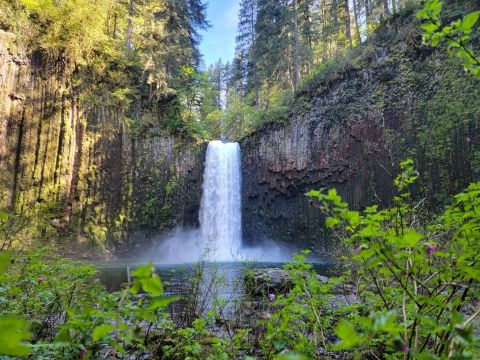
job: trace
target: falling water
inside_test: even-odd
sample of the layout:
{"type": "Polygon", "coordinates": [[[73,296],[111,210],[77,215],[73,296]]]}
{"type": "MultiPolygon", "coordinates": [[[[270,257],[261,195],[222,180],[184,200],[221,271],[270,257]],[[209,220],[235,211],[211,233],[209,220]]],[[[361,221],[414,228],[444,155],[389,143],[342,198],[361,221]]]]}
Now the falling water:
{"type": "Polygon", "coordinates": [[[241,190],[240,149],[239,143],[224,143],[220,141],[210,141],[207,150],[203,182],[203,193],[200,208],[200,229],[188,229],[178,228],[156,244],[153,249],[149,249],[144,256],[145,260],[158,262],[163,264],[196,262],[200,259],[207,259],[213,261],[241,261],[245,260],[270,261],[284,261],[289,259],[291,251],[287,248],[266,240],[254,247],[242,247],[241,190]]]}
{"type": "Polygon", "coordinates": [[[201,237],[218,260],[232,260],[238,257],[241,249],[242,238],[241,225],[241,182],[240,159],[240,148],[238,143],[224,143],[220,141],[211,141],[208,145],[203,183],[203,193],[200,210],[201,237]]]}

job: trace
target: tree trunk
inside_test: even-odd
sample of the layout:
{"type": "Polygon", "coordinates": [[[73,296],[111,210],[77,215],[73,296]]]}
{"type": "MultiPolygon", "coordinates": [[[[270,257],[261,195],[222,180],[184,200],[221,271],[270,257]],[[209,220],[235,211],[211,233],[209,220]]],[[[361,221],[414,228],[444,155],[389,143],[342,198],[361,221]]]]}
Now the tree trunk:
{"type": "Polygon", "coordinates": [[[358,42],[359,43],[361,43],[362,42],[360,30],[359,21],[358,7],[357,0],[353,0],[353,8],[355,24],[356,34],[358,42]]]}
{"type": "Polygon", "coordinates": [[[353,44],[352,40],[351,27],[350,13],[349,6],[349,0],[344,0],[345,12],[346,12],[345,16],[346,36],[349,42],[349,47],[352,48],[353,44]]]}
{"type": "Polygon", "coordinates": [[[114,40],[116,38],[117,22],[117,14],[115,11],[114,16],[113,32],[112,36],[114,40]]]}
{"type": "Polygon", "coordinates": [[[294,64],[295,68],[294,81],[294,91],[296,91],[300,82],[300,47],[299,43],[298,24],[298,13],[297,0],[294,0],[293,4],[294,18],[294,64]]]}
{"type": "Polygon", "coordinates": [[[73,208],[74,200],[78,185],[80,177],[80,169],[82,164],[83,150],[82,146],[83,144],[83,134],[84,130],[79,114],[79,110],[76,104],[75,95],[72,95],[71,102],[72,124],[74,124],[74,156],[72,168],[72,175],[67,197],[66,206],[68,210],[68,221],[70,222],[72,219],[73,208]]]}
{"type": "Polygon", "coordinates": [[[11,201],[11,209],[14,209],[17,202],[17,193],[19,186],[21,180],[19,174],[20,174],[21,160],[23,142],[25,123],[25,104],[22,104],[23,107],[21,119],[18,132],[17,142],[15,154],[15,158],[13,180],[12,194],[11,201]]]}
{"type": "Polygon", "coordinates": [[[365,0],[365,7],[366,21],[368,22],[372,13],[372,7],[371,0],[365,0]]]}
{"type": "MultiPolygon", "coordinates": [[[[63,90],[61,97],[61,106],[60,125],[60,129],[58,137],[57,153],[56,155],[54,171],[54,184],[57,188],[60,182],[62,163],[63,149],[64,145],[66,128],[65,119],[65,115],[66,111],[65,106],[66,100],[65,93],[63,90]]],[[[58,187],[56,190],[58,191],[58,187]]]]}
{"type": "Polygon", "coordinates": [[[390,16],[391,15],[389,7],[388,0],[384,0],[384,8],[385,14],[386,16],[390,16]]]}
{"type": "Polygon", "coordinates": [[[132,20],[134,7],[133,6],[133,0],[130,0],[129,3],[129,15],[127,19],[127,40],[126,45],[127,51],[128,51],[132,50],[132,46],[131,39],[132,41],[133,24],[132,20]]]}
{"type": "Polygon", "coordinates": [[[334,27],[336,31],[338,28],[338,5],[337,1],[339,0],[332,0],[333,15],[334,23],[334,27]]]}
{"type": "Polygon", "coordinates": [[[260,105],[259,100],[259,85],[257,67],[257,55],[256,42],[255,21],[256,7],[254,2],[252,2],[251,5],[252,6],[250,14],[251,14],[251,32],[252,60],[253,66],[254,82],[255,104],[258,110],[260,105]]]}

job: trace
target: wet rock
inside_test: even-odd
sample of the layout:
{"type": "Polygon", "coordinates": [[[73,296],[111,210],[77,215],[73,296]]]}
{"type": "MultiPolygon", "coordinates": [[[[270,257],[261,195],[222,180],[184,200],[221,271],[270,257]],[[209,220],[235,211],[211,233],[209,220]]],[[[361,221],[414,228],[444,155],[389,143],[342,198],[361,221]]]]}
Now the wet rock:
{"type": "Polygon", "coordinates": [[[265,269],[256,269],[247,271],[244,278],[246,291],[253,296],[267,295],[271,293],[276,294],[282,294],[286,293],[291,289],[292,285],[291,279],[287,272],[279,268],[269,268],[265,269]]]}
{"type": "MultiPolygon", "coordinates": [[[[293,286],[291,278],[287,271],[279,268],[266,268],[264,269],[257,269],[246,271],[244,278],[244,284],[246,292],[254,296],[267,296],[270,294],[286,294],[293,286]]],[[[348,284],[337,284],[332,291],[334,295],[350,295],[353,291],[353,287],[348,284]]],[[[328,281],[328,277],[317,275],[318,280],[325,282],[328,281]]]]}

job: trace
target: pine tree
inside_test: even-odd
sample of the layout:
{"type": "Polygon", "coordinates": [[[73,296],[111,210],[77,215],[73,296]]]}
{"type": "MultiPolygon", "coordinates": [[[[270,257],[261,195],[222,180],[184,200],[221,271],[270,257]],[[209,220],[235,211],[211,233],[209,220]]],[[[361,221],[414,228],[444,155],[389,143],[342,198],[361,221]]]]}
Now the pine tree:
{"type": "Polygon", "coordinates": [[[224,91],[225,79],[225,68],[220,58],[216,63],[210,66],[208,73],[216,93],[215,98],[215,104],[218,109],[222,109],[222,95],[224,91]]]}
{"type": "Polygon", "coordinates": [[[165,28],[167,35],[163,42],[166,48],[167,62],[167,72],[172,75],[183,66],[193,64],[195,67],[199,65],[201,57],[198,48],[201,37],[198,31],[209,27],[206,18],[206,4],[199,0],[164,0],[163,10],[158,15],[159,20],[165,21],[165,28]]]}
{"type": "Polygon", "coordinates": [[[313,64],[313,45],[315,36],[314,31],[314,20],[312,16],[314,5],[315,0],[297,0],[298,4],[298,14],[299,28],[301,40],[302,48],[302,59],[301,61],[302,75],[308,73],[313,64]]]}
{"type": "Polygon", "coordinates": [[[300,82],[300,47],[299,28],[299,24],[298,5],[297,0],[293,0],[292,4],[293,22],[293,27],[294,49],[294,64],[295,70],[293,84],[295,92],[300,82]]]}
{"type": "Polygon", "coordinates": [[[255,98],[255,103],[258,107],[259,101],[259,84],[257,60],[256,34],[255,27],[257,19],[257,0],[241,0],[240,6],[238,30],[238,34],[236,38],[236,53],[239,55],[235,58],[238,61],[242,60],[242,64],[237,64],[238,69],[242,69],[245,86],[243,90],[247,93],[253,89],[255,98]]]}
{"type": "Polygon", "coordinates": [[[232,63],[228,69],[227,82],[228,91],[235,91],[239,95],[243,97],[247,96],[247,92],[245,91],[246,71],[245,72],[246,55],[242,52],[237,51],[234,58],[232,63]]]}
{"type": "Polygon", "coordinates": [[[140,14],[143,20],[142,26],[138,31],[138,47],[137,52],[145,74],[145,80],[150,86],[149,100],[152,100],[154,94],[158,96],[163,93],[168,92],[168,88],[175,87],[185,87],[185,73],[191,72],[190,68],[198,68],[201,58],[198,47],[201,38],[199,31],[208,27],[206,19],[206,5],[200,0],[164,0],[160,2],[153,0],[148,0],[141,7],[140,14]]]}
{"type": "Polygon", "coordinates": [[[291,57],[291,43],[290,39],[291,17],[291,12],[287,0],[259,0],[257,20],[255,28],[257,35],[256,49],[258,58],[258,66],[261,79],[266,81],[270,85],[276,84],[285,89],[292,86],[293,75],[291,57]]]}
{"type": "Polygon", "coordinates": [[[344,0],[345,21],[345,28],[346,32],[345,32],[347,40],[348,40],[349,48],[352,48],[353,44],[351,32],[351,21],[349,4],[349,0],[344,0]]]}

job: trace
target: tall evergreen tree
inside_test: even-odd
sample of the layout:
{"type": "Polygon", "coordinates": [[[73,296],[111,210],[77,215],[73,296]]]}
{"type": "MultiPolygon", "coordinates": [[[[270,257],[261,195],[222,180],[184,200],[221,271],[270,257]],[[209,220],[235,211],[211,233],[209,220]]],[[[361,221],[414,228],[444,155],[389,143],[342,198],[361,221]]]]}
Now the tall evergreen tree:
{"type": "Polygon", "coordinates": [[[235,91],[239,95],[245,97],[247,94],[245,83],[246,77],[245,65],[247,62],[245,53],[242,51],[237,51],[231,65],[228,70],[227,81],[228,82],[227,86],[229,91],[235,91]]]}
{"type": "Polygon", "coordinates": [[[259,0],[258,5],[258,14],[255,28],[257,35],[256,49],[258,56],[258,66],[261,79],[271,85],[277,84],[282,88],[292,87],[293,73],[291,58],[291,43],[290,39],[291,19],[291,15],[288,0],[259,0]]]}
{"type": "Polygon", "coordinates": [[[162,42],[165,48],[173,51],[166,51],[167,61],[167,74],[173,74],[183,66],[193,64],[195,67],[199,65],[201,56],[198,47],[201,38],[199,31],[208,28],[208,23],[206,19],[206,4],[201,0],[165,0],[162,9],[157,15],[159,20],[164,22],[167,35],[162,42]]]}
{"type": "Polygon", "coordinates": [[[314,19],[312,15],[315,1],[313,0],[297,0],[298,4],[298,14],[299,30],[301,38],[301,42],[303,47],[302,52],[302,62],[301,60],[302,74],[307,73],[312,65],[313,61],[313,45],[315,36],[314,31],[314,19]]]}
{"type": "Polygon", "coordinates": [[[345,21],[345,29],[346,31],[345,33],[350,49],[353,45],[351,30],[351,17],[349,4],[349,0],[344,0],[345,21]]]}
{"type": "Polygon", "coordinates": [[[201,38],[199,31],[208,27],[208,23],[206,19],[206,4],[201,0],[164,0],[160,2],[152,0],[147,0],[143,6],[141,12],[143,20],[142,26],[139,30],[139,41],[138,52],[146,77],[146,81],[157,89],[150,91],[150,95],[164,93],[167,88],[172,86],[177,87],[174,83],[179,77],[183,82],[185,79],[184,73],[188,67],[198,68],[201,58],[198,46],[201,38]]]}
{"type": "Polygon", "coordinates": [[[258,66],[257,61],[256,32],[255,27],[257,19],[257,11],[258,7],[257,0],[241,0],[240,5],[238,31],[236,39],[236,53],[238,54],[237,61],[241,59],[243,63],[239,67],[244,73],[243,78],[245,82],[245,86],[244,91],[249,92],[253,89],[255,97],[255,104],[259,105],[259,89],[258,66]]]}
{"type": "Polygon", "coordinates": [[[216,92],[215,99],[215,103],[218,109],[222,109],[222,97],[224,92],[225,78],[225,68],[220,58],[215,64],[211,65],[208,72],[214,88],[216,92]]]}

